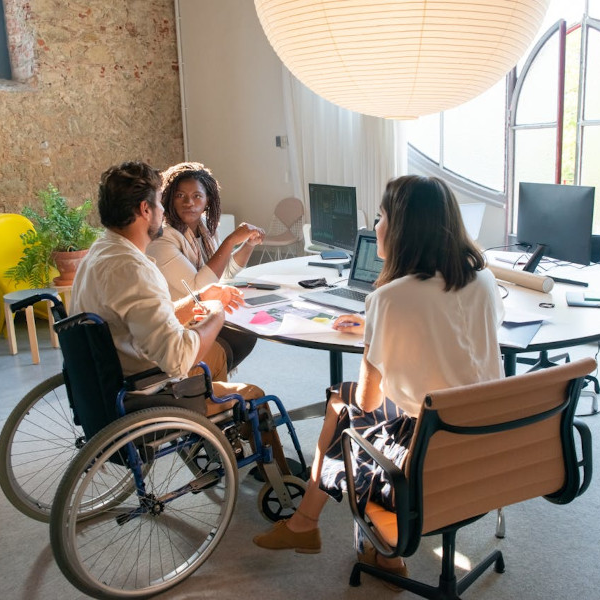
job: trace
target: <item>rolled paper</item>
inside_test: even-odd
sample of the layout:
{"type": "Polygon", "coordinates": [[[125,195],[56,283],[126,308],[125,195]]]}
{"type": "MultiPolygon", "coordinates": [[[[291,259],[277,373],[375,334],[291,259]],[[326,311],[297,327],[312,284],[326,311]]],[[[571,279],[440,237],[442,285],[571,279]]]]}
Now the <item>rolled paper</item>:
{"type": "Polygon", "coordinates": [[[509,282],[531,289],[547,293],[551,291],[555,283],[551,278],[519,270],[515,270],[490,264],[488,266],[496,278],[509,282]]]}

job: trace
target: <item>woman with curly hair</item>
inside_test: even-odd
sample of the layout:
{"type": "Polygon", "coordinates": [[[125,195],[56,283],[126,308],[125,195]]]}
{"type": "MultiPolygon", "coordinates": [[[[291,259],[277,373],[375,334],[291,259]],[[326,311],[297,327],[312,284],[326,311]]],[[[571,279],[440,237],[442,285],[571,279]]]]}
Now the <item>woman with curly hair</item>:
{"type": "MultiPolygon", "coordinates": [[[[188,295],[182,279],[194,290],[198,290],[209,284],[217,283],[222,279],[232,278],[245,267],[255,246],[261,243],[265,234],[264,230],[244,222],[221,242],[217,235],[217,228],[221,216],[220,187],[210,170],[200,163],[186,162],[172,166],[163,172],[162,203],[164,207],[165,225],[162,236],[151,243],[146,253],[155,259],[159,268],[167,280],[173,301],[188,295]]],[[[223,328],[218,339],[227,354],[228,371],[234,368],[250,353],[256,341],[253,336],[231,331],[223,328]]]]}

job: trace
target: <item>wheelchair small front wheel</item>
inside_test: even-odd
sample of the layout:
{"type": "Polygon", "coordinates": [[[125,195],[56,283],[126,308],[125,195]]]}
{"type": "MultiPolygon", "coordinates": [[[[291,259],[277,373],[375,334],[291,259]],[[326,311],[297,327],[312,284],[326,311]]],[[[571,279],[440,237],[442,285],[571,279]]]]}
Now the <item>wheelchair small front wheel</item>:
{"type": "Polygon", "coordinates": [[[282,502],[277,493],[274,487],[271,483],[266,483],[259,492],[258,499],[258,508],[262,516],[269,521],[274,522],[291,517],[299,505],[305,493],[307,486],[306,482],[298,477],[290,475],[284,475],[282,478],[283,485],[289,497],[289,502],[282,502]]]}

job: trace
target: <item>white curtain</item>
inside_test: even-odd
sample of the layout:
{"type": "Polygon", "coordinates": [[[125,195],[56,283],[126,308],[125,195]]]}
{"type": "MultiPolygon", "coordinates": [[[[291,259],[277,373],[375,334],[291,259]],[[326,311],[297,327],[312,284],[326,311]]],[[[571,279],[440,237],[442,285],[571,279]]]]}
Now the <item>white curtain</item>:
{"type": "Polygon", "coordinates": [[[389,179],[406,173],[407,146],[405,128],[402,123],[364,115],[341,108],[316,95],[293,76],[283,65],[283,78],[285,118],[289,145],[290,169],[295,195],[304,201],[307,215],[309,211],[308,194],[308,183],[315,183],[352,186],[357,187],[357,204],[359,209],[364,211],[368,224],[371,228],[386,184],[389,179]]]}

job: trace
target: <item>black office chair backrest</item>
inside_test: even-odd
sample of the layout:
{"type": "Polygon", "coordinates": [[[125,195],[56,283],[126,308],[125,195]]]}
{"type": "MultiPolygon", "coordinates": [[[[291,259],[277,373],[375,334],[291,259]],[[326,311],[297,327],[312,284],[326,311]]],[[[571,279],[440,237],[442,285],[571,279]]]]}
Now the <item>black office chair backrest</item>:
{"type": "Polygon", "coordinates": [[[82,313],[63,320],[54,325],[58,335],[64,360],[63,367],[68,395],[75,414],[76,422],[81,425],[88,439],[104,427],[118,418],[116,403],[117,396],[123,385],[124,376],[108,325],[98,316],[92,313],[82,313]]]}

